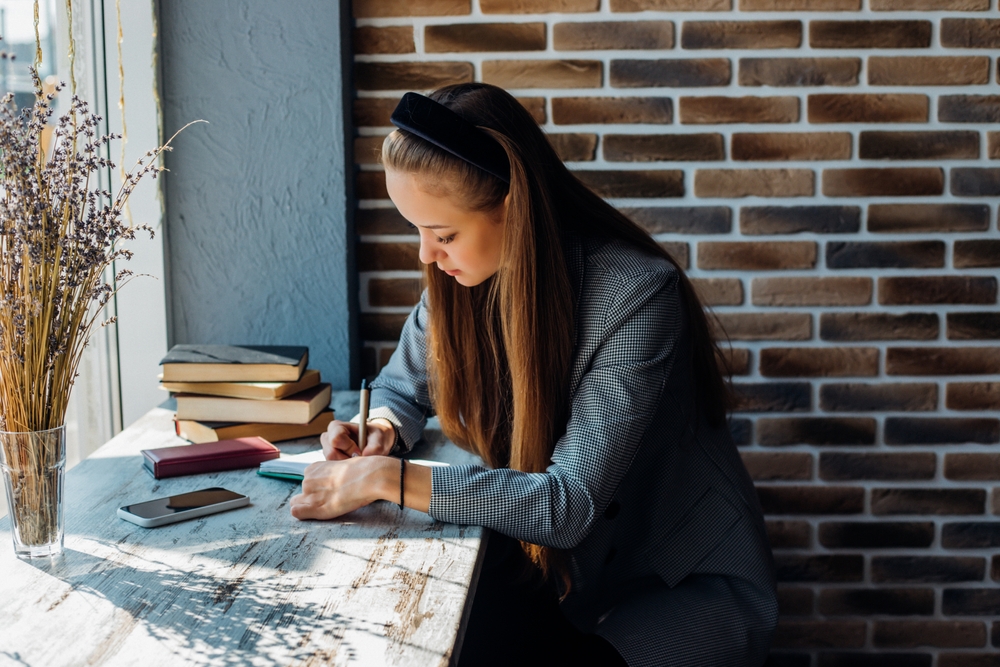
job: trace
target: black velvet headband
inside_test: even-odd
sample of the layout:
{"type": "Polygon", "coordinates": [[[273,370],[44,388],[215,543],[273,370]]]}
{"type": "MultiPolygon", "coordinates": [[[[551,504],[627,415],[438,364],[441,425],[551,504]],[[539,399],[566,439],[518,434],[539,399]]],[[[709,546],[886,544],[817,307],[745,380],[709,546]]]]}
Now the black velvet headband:
{"type": "Polygon", "coordinates": [[[389,119],[395,126],[412,133],[469,163],[510,184],[510,167],[506,153],[499,143],[485,132],[443,105],[425,96],[411,92],[406,92],[389,119]]]}

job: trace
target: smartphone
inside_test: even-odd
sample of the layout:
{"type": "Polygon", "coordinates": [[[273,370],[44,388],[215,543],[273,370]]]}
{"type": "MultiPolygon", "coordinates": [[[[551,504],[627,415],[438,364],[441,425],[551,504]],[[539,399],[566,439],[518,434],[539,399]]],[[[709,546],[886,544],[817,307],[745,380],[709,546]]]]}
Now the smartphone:
{"type": "Polygon", "coordinates": [[[248,496],[236,493],[220,487],[214,487],[125,506],[118,508],[117,513],[120,518],[143,527],[152,528],[242,507],[249,504],[248,496]]]}

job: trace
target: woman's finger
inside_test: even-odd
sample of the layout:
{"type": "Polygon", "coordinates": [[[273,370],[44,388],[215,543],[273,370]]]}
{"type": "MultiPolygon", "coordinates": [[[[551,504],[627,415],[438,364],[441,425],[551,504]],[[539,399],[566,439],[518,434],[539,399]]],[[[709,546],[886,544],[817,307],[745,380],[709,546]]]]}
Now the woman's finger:
{"type": "Polygon", "coordinates": [[[356,442],[358,431],[357,425],[346,422],[332,421],[320,438],[325,458],[329,460],[341,460],[355,456],[360,455],[361,451],[356,442]]]}

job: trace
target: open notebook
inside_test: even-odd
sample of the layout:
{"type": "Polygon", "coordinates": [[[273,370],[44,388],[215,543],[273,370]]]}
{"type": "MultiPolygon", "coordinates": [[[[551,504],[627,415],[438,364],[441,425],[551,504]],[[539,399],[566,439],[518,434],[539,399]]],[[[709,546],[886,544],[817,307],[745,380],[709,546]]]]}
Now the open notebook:
{"type": "MultiPolygon", "coordinates": [[[[267,461],[261,464],[258,470],[258,475],[294,481],[302,481],[305,469],[312,463],[325,460],[322,449],[295,455],[282,454],[280,458],[267,461]]],[[[438,466],[445,466],[449,464],[436,461],[413,459],[408,459],[408,463],[433,467],[438,466]]]]}

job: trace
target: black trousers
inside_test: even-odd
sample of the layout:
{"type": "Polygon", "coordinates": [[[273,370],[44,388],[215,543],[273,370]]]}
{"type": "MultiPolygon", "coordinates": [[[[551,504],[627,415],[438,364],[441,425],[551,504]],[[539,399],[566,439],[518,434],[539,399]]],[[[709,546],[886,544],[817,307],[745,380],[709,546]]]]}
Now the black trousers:
{"type": "Polygon", "coordinates": [[[528,666],[625,667],[625,662],[610,643],[597,635],[580,633],[561,613],[555,588],[552,582],[543,582],[516,540],[494,532],[489,535],[486,552],[458,662],[458,667],[528,666]]]}

